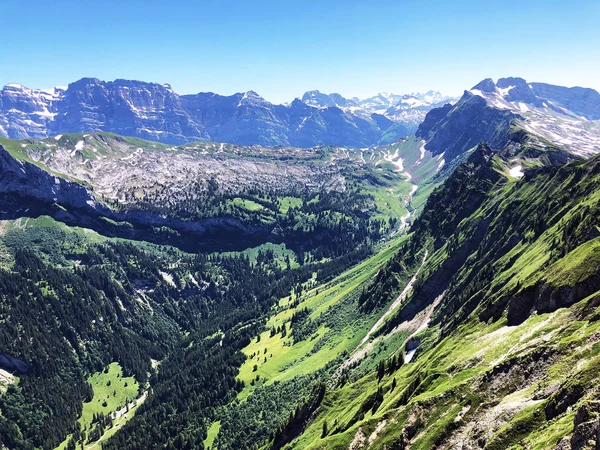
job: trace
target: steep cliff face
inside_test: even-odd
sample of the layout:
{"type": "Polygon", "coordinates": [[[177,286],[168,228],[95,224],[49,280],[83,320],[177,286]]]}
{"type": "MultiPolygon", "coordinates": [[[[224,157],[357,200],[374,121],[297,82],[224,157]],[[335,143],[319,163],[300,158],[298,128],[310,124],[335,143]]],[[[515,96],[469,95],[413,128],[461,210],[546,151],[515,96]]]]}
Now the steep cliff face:
{"type": "Polygon", "coordinates": [[[459,156],[483,141],[488,142],[492,147],[497,148],[504,146],[508,141],[510,128],[517,115],[509,111],[504,111],[489,105],[484,99],[466,91],[460,101],[453,107],[446,107],[430,112],[427,119],[417,132],[417,136],[427,141],[426,148],[434,154],[444,153],[445,160],[450,161],[459,156]]]}
{"type": "MultiPolygon", "coordinates": [[[[379,141],[386,126],[382,124],[384,128],[380,128],[378,122],[369,117],[363,117],[349,113],[337,107],[331,107],[320,109],[310,107],[297,99],[292,102],[288,111],[289,123],[288,133],[291,145],[306,147],[312,141],[316,141],[320,145],[339,145],[351,147],[365,147],[379,141]],[[360,129],[360,133],[355,132],[360,129]]],[[[402,136],[396,136],[397,139],[402,136]]]]}
{"type": "Polygon", "coordinates": [[[253,91],[242,94],[238,93],[231,96],[223,96],[211,93],[203,93],[181,96],[181,103],[195,123],[202,124],[210,140],[218,142],[229,142],[244,145],[284,145],[289,144],[285,125],[280,118],[284,109],[268,102],[253,91]]]}
{"type": "Polygon", "coordinates": [[[423,138],[427,138],[432,130],[438,123],[444,119],[453,106],[452,104],[447,103],[442,106],[431,110],[425,117],[423,121],[420,125],[416,133],[417,136],[423,138]]]}
{"type": "Polygon", "coordinates": [[[180,97],[167,85],[121,80],[106,83],[96,79],[82,79],[70,85],[56,106],[57,114],[54,121],[49,124],[48,135],[55,135],[63,133],[109,131],[119,134],[172,143],[181,143],[193,140],[208,139],[208,134],[190,116],[183,106],[180,97]]]}
{"type": "Polygon", "coordinates": [[[0,92],[0,136],[9,137],[14,139],[35,138],[42,138],[47,136],[49,128],[57,113],[57,104],[65,91],[61,87],[50,90],[38,90],[30,89],[18,84],[7,84],[0,92]]]}
{"type": "Polygon", "coordinates": [[[0,144],[0,171],[2,175],[0,179],[0,194],[14,194],[35,199],[47,203],[57,203],[67,206],[91,210],[95,210],[98,206],[91,192],[79,183],[69,181],[58,176],[53,175],[45,170],[29,162],[17,160],[0,144]]]}

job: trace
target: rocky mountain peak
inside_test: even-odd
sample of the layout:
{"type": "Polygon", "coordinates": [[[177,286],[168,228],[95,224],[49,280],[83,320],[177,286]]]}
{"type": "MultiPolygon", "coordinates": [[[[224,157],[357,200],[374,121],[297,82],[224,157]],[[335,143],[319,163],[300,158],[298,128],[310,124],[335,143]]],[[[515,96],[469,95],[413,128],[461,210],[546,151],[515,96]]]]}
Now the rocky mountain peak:
{"type": "Polygon", "coordinates": [[[89,77],[85,77],[80,79],[69,84],[67,90],[73,89],[77,89],[90,85],[100,85],[101,81],[97,78],[89,77]]]}
{"type": "Polygon", "coordinates": [[[508,87],[527,88],[529,87],[526,80],[522,78],[518,77],[508,77],[504,78],[497,79],[496,87],[504,89],[508,87]]]}
{"type": "Polygon", "coordinates": [[[474,90],[479,90],[483,92],[494,92],[496,87],[495,83],[494,82],[491,78],[486,78],[477,84],[471,89],[474,90]]]}
{"type": "Polygon", "coordinates": [[[491,78],[483,80],[465,93],[461,99],[453,106],[449,105],[431,110],[415,134],[426,141],[425,148],[435,154],[445,152],[446,159],[452,159],[471,149],[480,141],[487,141],[494,148],[502,148],[515,131],[521,129],[535,136],[542,141],[551,142],[572,154],[584,156],[600,153],[600,94],[593,90],[585,90],[581,88],[569,88],[538,83],[528,83],[525,79],[516,77],[500,78],[496,84],[491,78]]]}
{"type": "Polygon", "coordinates": [[[356,104],[354,101],[346,99],[341,95],[337,93],[326,94],[321,92],[318,90],[312,90],[304,93],[302,97],[302,102],[314,107],[344,107],[356,104]]]}

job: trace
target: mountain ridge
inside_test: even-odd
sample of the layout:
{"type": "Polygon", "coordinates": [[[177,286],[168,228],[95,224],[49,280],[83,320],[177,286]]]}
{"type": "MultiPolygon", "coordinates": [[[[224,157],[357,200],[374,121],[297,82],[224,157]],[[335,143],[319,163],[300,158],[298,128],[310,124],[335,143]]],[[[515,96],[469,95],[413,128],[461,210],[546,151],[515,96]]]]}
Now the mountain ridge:
{"type": "Polygon", "coordinates": [[[424,141],[424,148],[436,155],[443,155],[446,161],[451,161],[473,148],[481,141],[485,141],[495,148],[501,148],[506,145],[514,134],[524,130],[536,137],[542,145],[562,147],[579,156],[589,156],[600,152],[600,94],[592,89],[562,87],[540,83],[529,83],[520,77],[500,78],[496,84],[491,78],[483,80],[465,93],[455,105],[446,104],[442,107],[431,110],[420,125],[415,134],[424,141]]]}
{"type": "Polygon", "coordinates": [[[395,115],[368,105],[364,108],[340,96],[326,105],[317,105],[307,100],[308,93],[288,104],[272,104],[253,91],[225,96],[210,92],[179,95],[167,84],[121,79],[106,82],[89,76],[69,84],[66,88],[42,89],[31,89],[17,83],[9,83],[0,92],[0,136],[14,139],[39,138],[66,133],[109,131],[119,134],[173,144],[204,140],[234,143],[242,145],[290,145],[298,147],[309,147],[317,145],[337,145],[359,147],[391,142],[411,133],[433,103],[419,104],[417,108],[405,104],[395,115]],[[412,110],[416,111],[416,117],[406,117],[412,110]],[[352,103],[352,107],[341,106],[352,103]]]}
{"type": "Polygon", "coordinates": [[[409,295],[405,295],[378,330],[354,351],[358,358],[349,365],[301,433],[287,448],[493,448],[542,448],[575,449],[594,448],[600,428],[598,409],[597,372],[599,361],[597,350],[600,277],[597,220],[598,155],[587,159],[569,153],[571,161],[534,167],[520,175],[512,171],[516,146],[527,152],[527,145],[513,140],[503,149],[493,149],[482,142],[428,199],[423,213],[415,222],[406,241],[362,292],[358,304],[362,311],[383,310],[394,301],[412,275],[416,279],[409,295]],[[378,358],[377,370],[358,372],[354,367],[362,365],[373,367],[378,358]],[[392,349],[387,356],[380,357],[389,344],[392,349]],[[421,270],[414,262],[424,260],[421,270]],[[404,344],[393,345],[399,338],[404,344]]]}

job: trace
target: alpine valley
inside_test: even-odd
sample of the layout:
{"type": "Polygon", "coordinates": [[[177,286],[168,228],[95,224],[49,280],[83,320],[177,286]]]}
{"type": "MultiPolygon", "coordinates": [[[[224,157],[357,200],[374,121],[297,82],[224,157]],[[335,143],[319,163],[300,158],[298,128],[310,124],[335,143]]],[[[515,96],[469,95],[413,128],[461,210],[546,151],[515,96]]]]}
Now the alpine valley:
{"type": "Polygon", "coordinates": [[[451,449],[600,449],[600,93],[505,77],[483,80],[456,100],[434,92],[405,95],[382,94],[365,100],[311,90],[288,105],[272,105],[252,91],[227,97],[209,93],[178,95],[166,84],[86,79],[45,92],[10,83],[0,93],[0,445],[4,449],[451,449]]]}

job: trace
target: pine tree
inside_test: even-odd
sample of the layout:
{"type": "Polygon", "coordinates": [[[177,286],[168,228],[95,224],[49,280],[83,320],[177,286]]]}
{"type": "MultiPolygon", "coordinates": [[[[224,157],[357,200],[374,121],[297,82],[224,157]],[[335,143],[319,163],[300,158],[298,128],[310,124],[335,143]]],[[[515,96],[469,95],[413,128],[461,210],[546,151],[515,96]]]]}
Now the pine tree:
{"type": "Polygon", "coordinates": [[[328,432],[328,427],[326,419],[323,423],[322,430],[321,438],[323,438],[327,436],[328,432]]]}
{"type": "Polygon", "coordinates": [[[379,383],[383,377],[385,373],[385,363],[383,360],[379,362],[377,368],[377,377],[379,383]]]}

